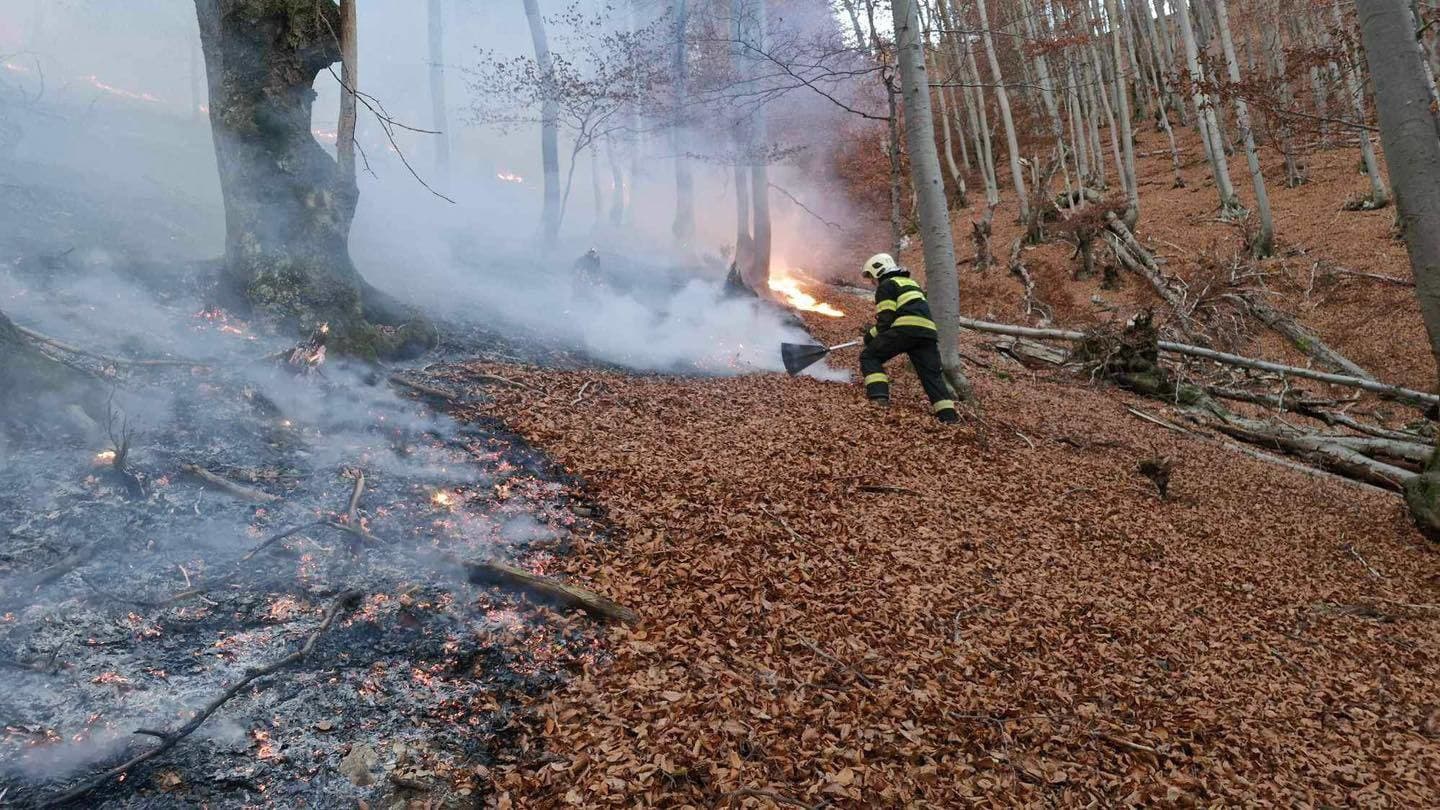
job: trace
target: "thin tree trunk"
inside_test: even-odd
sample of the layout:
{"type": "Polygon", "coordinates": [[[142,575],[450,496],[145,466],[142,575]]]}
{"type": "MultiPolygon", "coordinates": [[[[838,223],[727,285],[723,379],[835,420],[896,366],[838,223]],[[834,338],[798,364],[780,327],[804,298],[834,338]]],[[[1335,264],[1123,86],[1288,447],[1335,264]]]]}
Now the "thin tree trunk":
{"type": "Polygon", "coordinates": [[[542,112],[541,119],[542,158],[544,175],[544,195],[542,215],[542,232],[548,248],[559,236],[561,196],[558,144],[558,128],[559,110],[553,64],[544,22],[537,0],[523,0],[537,62],[541,75],[542,112]]]}
{"type": "MultiPolygon", "coordinates": [[[[1434,87],[1423,71],[1426,62],[1415,40],[1413,18],[1402,0],[1366,0],[1359,13],[1363,44],[1373,80],[1382,142],[1398,207],[1422,315],[1430,341],[1432,354],[1440,368],[1440,123],[1432,106],[1434,87]]],[[[1428,462],[1425,473],[1406,485],[1406,500],[1417,523],[1433,537],[1440,528],[1440,451],[1428,462]]]]}
{"type": "Polygon", "coordinates": [[[750,182],[750,173],[748,167],[742,162],[737,162],[733,169],[736,205],[736,244],[735,253],[736,263],[742,278],[749,279],[749,268],[753,261],[753,249],[750,182]]]}
{"type": "MultiPolygon", "coordinates": [[[[1362,161],[1370,184],[1370,200],[1373,207],[1379,208],[1388,204],[1390,195],[1379,170],[1378,161],[1374,150],[1369,131],[1363,128],[1367,115],[1363,85],[1359,75],[1359,62],[1358,55],[1348,52],[1347,44],[1347,64],[1344,70],[1348,95],[1357,124],[1361,125],[1357,130],[1362,161]]],[[[1333,0],[1331,7],[1332,17],[1338,31],[1344,23],[1338,0],[1333,0]]]]}
{"type": "Polygon", "coordinates": [[[1248,106],[1239,90],[1241,76],[1229,24],[1226,0],[1213,0],[1217,31],[1220,39],[1234,98],[1237,121],[1246,151],[1247,162],[1255,195],[1259,226],[1250,246],[1252,254],[1258,258],[1268,257],[1273,251],[1273,222],[1267,189],[1260,160],[1253,133],[1248,106]]]}
{"type": "Polygon", "coordinates": [[[609,218],[611,225],[617,228],[624,224],[626,205],[626,193],[624,173],[616,151],[613,136],[607,136],[606,141],[608,160],[610,165],[612,188],[609,218]]]}
{"type": "Polygon", "coordinates": [[[964,176],[956,162],[954,150],[954,141],[945,90],[943,86],[936,94],[940,104],[940,114],[945,160],[957,198],[955,204],[961,208],[968,207],[967,191],[964,176]]]}
{"type": "Polygon", "coordinates": [[[683,249],[691,245],[695,231],[694,182],[688,154],[688,62],[687,53],[688,7],[687,0],[673,0],[672,11],[675,28],[675,38],[672,64],[675,86],[676,119],[673,130],[673,145],[675,154],[676,188],[676,208],[672,231],[676,244],[683,249]]]}
{"type": "Polygon", "coordinates": [[[1186,0],[1170,0],[1175,9],[1186,54],[1187,67],[1201,134],[1205,140],[1223,215],[1233,214],[1240,207],[1231,183],[1223,143],[1216,124],[1213,110],[1202,88],[1203,77],[1199,60],[1198,48],[1191,24],[1186,0]]]}
{"type": "Polygon", "coordinates": [[[940,355],[947,379],[959,399],[973,402],[974,394],[962,366],[958,348],[959,312],[959,288],[952,231],[935,141],[930,99],[930,83],[926,71],[919,20],[913,0],[894,0],[892,10],[905,104],[913,183],[919,197],[922,242],[925,254],[926,276],[932,310],[937,325],[940,355]]]}
{"type": "Polygon", "coordinates": [[[867,53],[871,53],[870,42],[870,36],[866,34],[860,20],[853,0],[842,0],[842,4],[849,16],[852,26],[858,47],[863,51],[867,53]]]}
{"type": "MultiPolygon", "coordinates": [[[[759,107],[753,116],[752,141],[757,149],[751,168],[752,214],[754,223],[752,232],[755,258],[753,283],[756,289],[768,289],[772,255],[772,231],[769,199],[770,185],[768,178],[768,123],[764,107],[759,107]]],[[[761,59],[759,53],[766,52],[768,36],[768,0],[746,0],[753,12],[752,29],[754,45],[758,53],[752,56],[757,65],[761,59]]]]}
{"type": "Polygon", "coordinates": [[[356,0],[340,0],[340,39],[342,59],[340,112],[337,130],[336,154],[343,182],[349,185],[356,184],[355,138],[357,113],[358,71],[358,33],[356,0]]]}
{"type": "Polygon", "coordinates": [[[986,185],[986,204],[993,207],[999,200],[999,193],[988,116],[983,94],[980,88],[980,79],[973,49],[967,40],[964,46],[965,63],[969,73],[967,80],[969,87],[965,88],[968,101],[967,110],[971,116],[971,126],[976,138],[975,148],[986,185]]]}
{"type": "Polygon", "coordinates": [[[434,157],[436,178],[442,184],[448,184],[450,172],[450,144],[445,86],[444,42],[443,0],[429,0],[428,30],[430,67],[429,72],[432,118],[430,127],[439,134],[434,135],[434,157]]]}
{"type": "Polygon", "coordinates": [[[979,14],[983,40],[989,63],[996,97],[1005,129],[1013,182],[1017,197],[1020,222],[1029,222],[1029,201],[1023,172],[1020,161],[1021,157],[1007,89],[1005,85],[993,39],[985,0],[976,0],[976,5],[979,14]]]}
{"type": "Polygon", "coordinates": [[[887,149],[890,171],[889,178],[891,246],[892,255],[898,258],[901,253],[903,234],[902,200],[903,182],[900,137],[900,118],[897,99],[898,92],[894,86],[894,78],[887,76],[885,80],[888,105],[888,132],[887,149]]]}
{"type": "Polygon", "coordinates": [[[1105,7],[1110,26],[1110,33],[1117,100],[1119,105],[1119,121],[1123,160],[1120,171],[1127,194],[1127,208],[1124,215],[1125,226],[1134,231],[1139,218],[1140,203],[1132,133],[1129,101],[1124,78],[1124,63],[1121,36],[1123,21],[1117,10],[1116,0],[1105,0],[1105,7]]]}

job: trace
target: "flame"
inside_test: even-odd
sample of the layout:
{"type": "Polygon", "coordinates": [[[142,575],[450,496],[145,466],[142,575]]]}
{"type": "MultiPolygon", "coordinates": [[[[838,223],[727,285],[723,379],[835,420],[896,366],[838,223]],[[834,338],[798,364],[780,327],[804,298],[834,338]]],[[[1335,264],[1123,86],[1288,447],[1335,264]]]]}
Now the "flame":
{"type": "Polygon", "coordinates": [[[95,457],[95,463],[104,465],[105,464],[113,464],[116,458],[116,451],[112,449],[99,452],[95,457]]]}
{"type": "Polygon", "coordinates": [[[97,75],[92,75],[81,77],[95,88],[113,95],[133,100],[155,103],[160,103],[160,99],[147,92],[133,92],[110,85],[100,80],[97,75]]]}
{"type": "Polygon", "coordinates": [[[454,504],[455,500],[453,495],[447,491],[441,490],[434,493],[431,498],[432,503],[438,506],[448,508],[454,504]]]}
{"type": "Polygon", "coordinates": [[[523,184],[525,181],[522,176],[508,172],[501,172],[496,175],[499,180],[510,183],[523,184]]]}
{"type": "MultiPolygon", "coordinates": [[[[822,302],[802,289],[802,276],[783,269],[772,269],[768,284],[770,290],[781,295],[792,308],[803,311],[812,312],[829,317],[843,317],[844,313],[827,303],[822,302]]],[[[798,271],[801,275],[804,271],[798,271]]]]}

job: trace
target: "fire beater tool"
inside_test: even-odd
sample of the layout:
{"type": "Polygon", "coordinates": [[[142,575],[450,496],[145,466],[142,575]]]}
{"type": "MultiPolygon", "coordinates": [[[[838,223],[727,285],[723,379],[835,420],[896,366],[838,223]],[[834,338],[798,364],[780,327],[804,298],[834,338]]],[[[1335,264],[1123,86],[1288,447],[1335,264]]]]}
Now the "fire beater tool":
{"type": "Polygon", "coordinates": [[[817,344],[797,344],[781,343],[781,355],[787,372],[791,375],[795,375],[823,358],[834,351],[860,345],[861,341],[853,341],[829,347],[817,344]]]}

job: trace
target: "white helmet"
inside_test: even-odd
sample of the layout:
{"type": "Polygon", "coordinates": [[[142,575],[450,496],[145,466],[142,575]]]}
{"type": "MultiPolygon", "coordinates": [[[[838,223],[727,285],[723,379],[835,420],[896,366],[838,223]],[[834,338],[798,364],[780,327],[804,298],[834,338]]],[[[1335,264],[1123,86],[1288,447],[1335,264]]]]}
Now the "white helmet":
{"type": "Polygon", "coordinates": [[[879,253],[868,259],[862,269],[862,274],[869,278],[878,278],[883,274],[899,269],[893,257],[887,253],[879,253]]]}

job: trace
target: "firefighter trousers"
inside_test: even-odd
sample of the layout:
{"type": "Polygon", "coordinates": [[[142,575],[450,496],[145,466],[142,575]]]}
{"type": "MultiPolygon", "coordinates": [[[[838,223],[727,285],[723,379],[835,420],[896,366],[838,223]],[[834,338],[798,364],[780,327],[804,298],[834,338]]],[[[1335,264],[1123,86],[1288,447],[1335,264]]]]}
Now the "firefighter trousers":
{"type": "Polygon", "coordinates": [[[884,363],[901,354],[907,354],[937,417],[946,422],[956,421],[958,417],[949,387],[945,381],[936,339],[932,336],[916,336],[904,334],[892,329],[882,332],[868,342],[859,358],[867,395],[871,399],[889,399],[890,378],[884,373],[884,363]]]}

